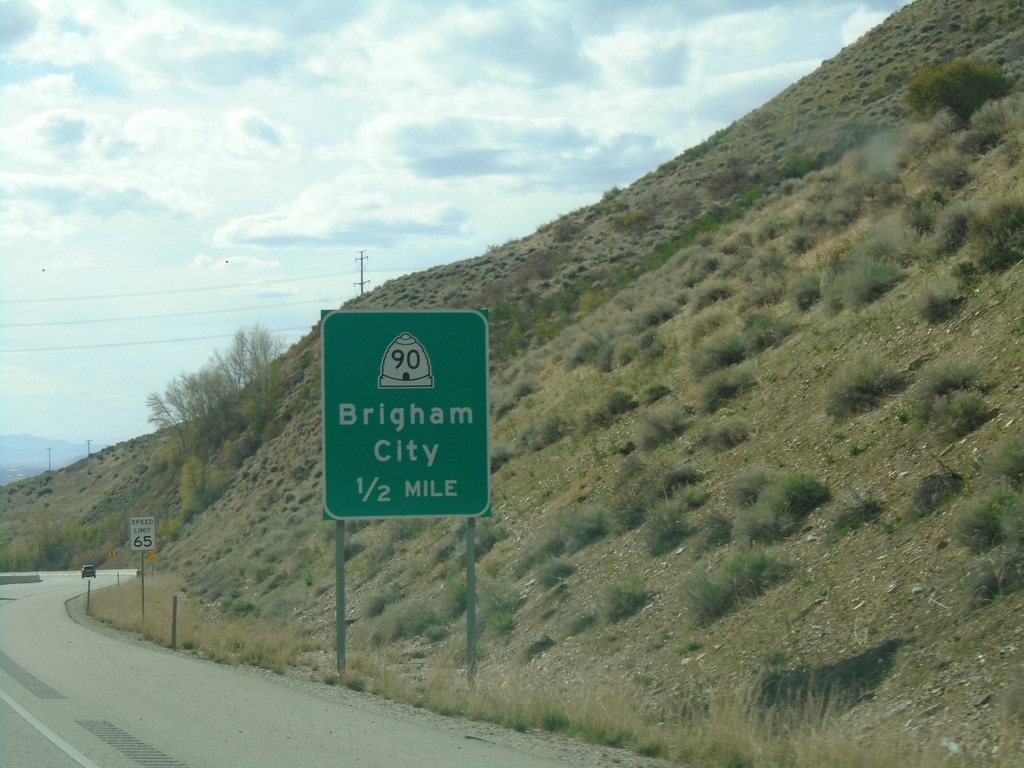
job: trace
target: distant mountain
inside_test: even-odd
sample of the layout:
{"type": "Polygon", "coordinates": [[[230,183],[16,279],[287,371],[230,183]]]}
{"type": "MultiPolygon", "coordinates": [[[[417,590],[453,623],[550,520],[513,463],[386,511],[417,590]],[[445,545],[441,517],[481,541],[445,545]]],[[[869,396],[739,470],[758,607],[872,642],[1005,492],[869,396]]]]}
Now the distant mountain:
{"type": "Polygon", "coordinates": [[[22,434],[20,435],[0,435],[0,484],[35,475],[50,469],[56,469],[70,464],[103,447],[99,445],[88,446],[84,443],[72,443],[67,441],[22,434]]]}

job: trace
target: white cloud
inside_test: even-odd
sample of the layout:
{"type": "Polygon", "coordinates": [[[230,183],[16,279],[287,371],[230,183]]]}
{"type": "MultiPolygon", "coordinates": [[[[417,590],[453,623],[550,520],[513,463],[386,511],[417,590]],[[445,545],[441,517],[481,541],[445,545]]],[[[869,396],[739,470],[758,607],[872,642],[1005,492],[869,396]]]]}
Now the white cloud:
{"type": "MultiPolygon", "coordinates": [[[[329,306],[354,293],[354,279],[299,282],[339,262],[356,271],[351,255],[368,248],[371,287],[409,270],[470,257],[629,183],[773,96],[906,0],[693,0],[524,0],[518,3],[392,0],[138,0],[0,0],[0,54],[5,75],[0,118],[0,235],[5,245],[0,290],[35,301],[95,294],[140,294],[103,310],[141,318],[184,311],[203,312],[201,320],[86,325],[57,342],[43,329],[0,340],[24,348],[90,346],[88,350],[57,353],[22,366],[42,380],[59,381],[85,361],[117,373],[81,391],[75,414],[55,413],[27,400],[7,404],[7,384],[0,385],[0,431],[51,432],[19,418],[48,419],[56,436],[75,419],[96,419],[80,427],[96,438],[175,374],[200,366],[214,341],[94,350],[96,343],[226,335],[254,320],[307,330],[319,316],[313,289],[332,295],[329,306]],[[231,297],[259,312],[216,315],[231,297]],[[314,302],[282,312],[268,306],[281,299],[314,302]],[[88,389],[106,389],[110,397],[99,400],[88,389]]],[[[109,302],[3,305],[13,322],[51,308],[66,317],[87,317],[109,302]]]]}
{"type": "Polygon", "coordinates": [[[23,82],[18,82],[6,85],[0,91],[5,102],[20,101],[33,107],[51,107],[81,102],[81,95],[73,73],[47,75],[23,82]]]}

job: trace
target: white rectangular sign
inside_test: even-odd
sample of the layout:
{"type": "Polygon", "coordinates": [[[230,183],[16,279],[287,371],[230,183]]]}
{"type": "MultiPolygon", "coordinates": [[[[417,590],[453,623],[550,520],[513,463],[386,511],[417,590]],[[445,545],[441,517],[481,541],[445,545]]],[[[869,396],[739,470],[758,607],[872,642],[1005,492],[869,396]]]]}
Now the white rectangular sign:
{"type": "Polygon", "coordinates": [[[155,542],[155,517],[151,516],[144,517],[129,517],[129,538],[131,551],[151,551],[156,549],[155,542]]]}

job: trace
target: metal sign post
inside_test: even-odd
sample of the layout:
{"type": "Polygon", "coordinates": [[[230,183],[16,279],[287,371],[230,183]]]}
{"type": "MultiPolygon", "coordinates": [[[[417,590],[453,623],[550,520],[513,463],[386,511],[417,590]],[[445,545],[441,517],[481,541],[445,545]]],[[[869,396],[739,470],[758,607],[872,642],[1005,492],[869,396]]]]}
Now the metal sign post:
{"type": "MultiPolygon", "coordinates": [[[[321,334],[324,483],[323,516],[325,520],[374,519],[456,516],[471,518],[490,514],[490,468],[488,382],[488,319],[485,311],[360,311],[339,310],[322,312],[321,334]]],[[[344,671],[344,527],[336,527],[338,666],[340,672],[344,671]]],[[[475,667],[474,652],[469,663],[475,667]]]]}
{"type": "Polygon", "coordinates": [[[140,551],[141,601],[141,613],[144,620],[145,614],[145,552],[155,550],[155,516],[140,516],[138,517],[129,517],[129,535],[130,551],[140,551]]]}

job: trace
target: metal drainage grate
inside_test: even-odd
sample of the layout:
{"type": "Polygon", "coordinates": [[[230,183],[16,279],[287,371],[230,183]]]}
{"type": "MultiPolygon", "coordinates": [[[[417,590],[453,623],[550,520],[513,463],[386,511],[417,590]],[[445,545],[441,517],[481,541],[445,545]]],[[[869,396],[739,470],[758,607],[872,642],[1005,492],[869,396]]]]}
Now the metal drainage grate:
{"type": "Polygon", "coordinates": [[[122,729],[107,721],[76,721],[81,726],[110,746],[147,768],[188,768],[186,765],[143,742],[122,729]]]}

